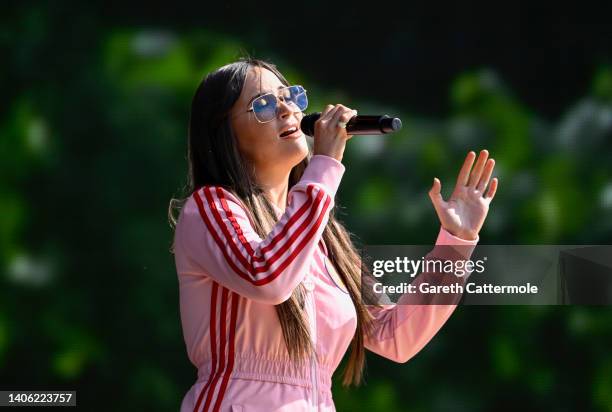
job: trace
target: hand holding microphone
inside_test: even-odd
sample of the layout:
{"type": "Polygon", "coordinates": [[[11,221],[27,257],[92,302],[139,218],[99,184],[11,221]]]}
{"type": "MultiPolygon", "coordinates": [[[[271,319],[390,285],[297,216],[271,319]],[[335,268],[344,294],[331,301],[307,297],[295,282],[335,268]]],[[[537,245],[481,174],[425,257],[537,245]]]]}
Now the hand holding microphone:
{"type": "Polygon", "coordinates": [[[340,104],[334,105],[327,105],[323,112],[316,119],[312,119],[312,123],[309,123],[309,133],[304,128],[304,120],[307,116],[302,120],[301,127],[303,132],[314,137],[314,146],[313,153],[326,155],[334,158],[341,162],[346,144],[346,143],[352,136],[347,133],[347,124],[349,120],[356,116],[357,112],[340,104]]]}
{"type": "Polygon", "coordinates": [[[327,154],[337,159],[341,160],[345,148],[346,140],[350,139],[353,135],[377,135],[391,133],[400,130],[402,126],[400,118],[392,118],[386,115],[362,115],[358,116],[356,111],[341,105],[332,106],[328,105],[322,113],[314,113],[304,116],[301,122],[301,130],[306,134],[315,137],[315,147],[314,154],[327,154]],[[333,139],[326,138],[327,142],[322,142],[316,143],[320,140],[319,135],[333,135],[334,131],[346,137],[341,142],[333,139]],[[328,150],[333,154],[328,154],[328,150]]]}

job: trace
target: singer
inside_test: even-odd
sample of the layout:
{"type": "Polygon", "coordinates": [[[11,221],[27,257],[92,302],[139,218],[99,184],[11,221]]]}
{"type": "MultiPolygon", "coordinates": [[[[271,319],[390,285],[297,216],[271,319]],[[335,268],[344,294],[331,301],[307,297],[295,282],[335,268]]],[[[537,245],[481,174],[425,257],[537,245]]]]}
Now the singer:
{"type": "MultiPolygon", "coordinates": [[[[335,195],[346,167],[342,162],[345,146],[350,139],[345,125],[357,112],[340,104],[326,106],[316,123],[312,153],[299,126],[308,102],[305,87],[289,84],[274,65],[260,60],[244,59],[220,68],[205,77],[193,96],[188,132],[188,188],[176,221],[173,248],[179,283],[181,324],[189,358],[197,369],[197,379],[182,401],[181,411],[334,411],[330,379],[349,347],[350,353],[343,378],[344,385],[360,383],[367,349],[396,362],[406,362],[428,343],[454,311],[456,305],[365,305],[360,296],[361,262],[348,231],[334,215],[335,195]]],[[[490,180],[495,163],[484,149],[472,169],[477,154],[469,152],[458,175],[456,188],[448,201],[442,200],[440,180],[435,179],[429,195],[441,224],[436,244],[475,245],[497,187],[497,179],[490,180]]],[[[172,199],[169,212],[172,218],[177,199],[172,199]]]]}

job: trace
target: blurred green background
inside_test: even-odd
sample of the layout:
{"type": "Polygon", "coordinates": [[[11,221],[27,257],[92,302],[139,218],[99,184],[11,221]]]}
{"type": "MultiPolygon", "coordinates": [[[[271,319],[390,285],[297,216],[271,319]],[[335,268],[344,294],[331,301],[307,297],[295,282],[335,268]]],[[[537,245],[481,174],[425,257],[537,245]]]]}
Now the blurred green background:
{"type": "MultiPolygon", "coordinates": [[[[365,113],[386,113],[402,117],[404,129],[391,137],[354,137],[345,154],[347,169],[338,197],[340,217],[363,244],[433,244],[439,225],[427,194],[434,176],[440,177],[446,197],[467,151],[487,148],[495,159],[500,186],[481,235],[482,244],[608,244],[612,238],[612,35],[602,7],[585,5],[575,10],[559,5],[553,10],[518,4],[503,6],[454,5],[442,10],[434,4],[412,6],[410,13],[315,1],[298,13],[291,4],[167,4],[162,8],[124,4],[39,1],[5,3],[0,22],[1,72],[0,168],[0,389],[76,389],[81,410],[176,410],[197,374],[187,357],[180,327],[176,271],[169,249],[172,233],[166,218],[169,198],[180,195],[186,180],[186,138],[190,99],[204,74],[247,53],[275,62],[291,81],[307,86],[313,111],[338,101],[365,113]]],[[[333,393],[340,411],[486,411],[499,410],[612,411],[612,313],[608,307],[460,307],[427,348],[403,366],[369,354],[365,387],[345,390],[336,381],[333,393]]]]}

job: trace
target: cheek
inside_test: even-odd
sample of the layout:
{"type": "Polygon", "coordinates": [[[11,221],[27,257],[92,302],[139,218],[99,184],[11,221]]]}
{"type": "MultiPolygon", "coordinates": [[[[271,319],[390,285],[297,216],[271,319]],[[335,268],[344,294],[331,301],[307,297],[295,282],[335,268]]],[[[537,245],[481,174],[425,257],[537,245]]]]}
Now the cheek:
{"type": "Polygon", "coordinates": [[[248,122],[241,122],[234,125],[234,132],[238,141],[239,150],[250,160],[256,160],[264,158],[270,153],[278,142],[275,129],[272,123],[268,124],[252,124],[248,122]]]}

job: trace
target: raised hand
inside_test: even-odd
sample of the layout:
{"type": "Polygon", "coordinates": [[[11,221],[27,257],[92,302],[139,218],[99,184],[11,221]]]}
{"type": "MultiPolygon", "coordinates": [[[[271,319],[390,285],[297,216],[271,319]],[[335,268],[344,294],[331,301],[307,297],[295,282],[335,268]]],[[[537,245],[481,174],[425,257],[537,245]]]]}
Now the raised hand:
{"type": "Polygon", "coordinates": [[[441,197],[441,181],[435,177],[429,195],[443,228],[453,235],[466,240],[476,240],[488,213],[489,206],[496,192],[498,184],[498,178],[493,178],[489,184],[495,163],[494,159],[488,159],[488,150],[482,150],[473,169],[472,167],[476,154],[472,150],[468,153],[458,176],[455,188],[447,202],[441,197]]]}

